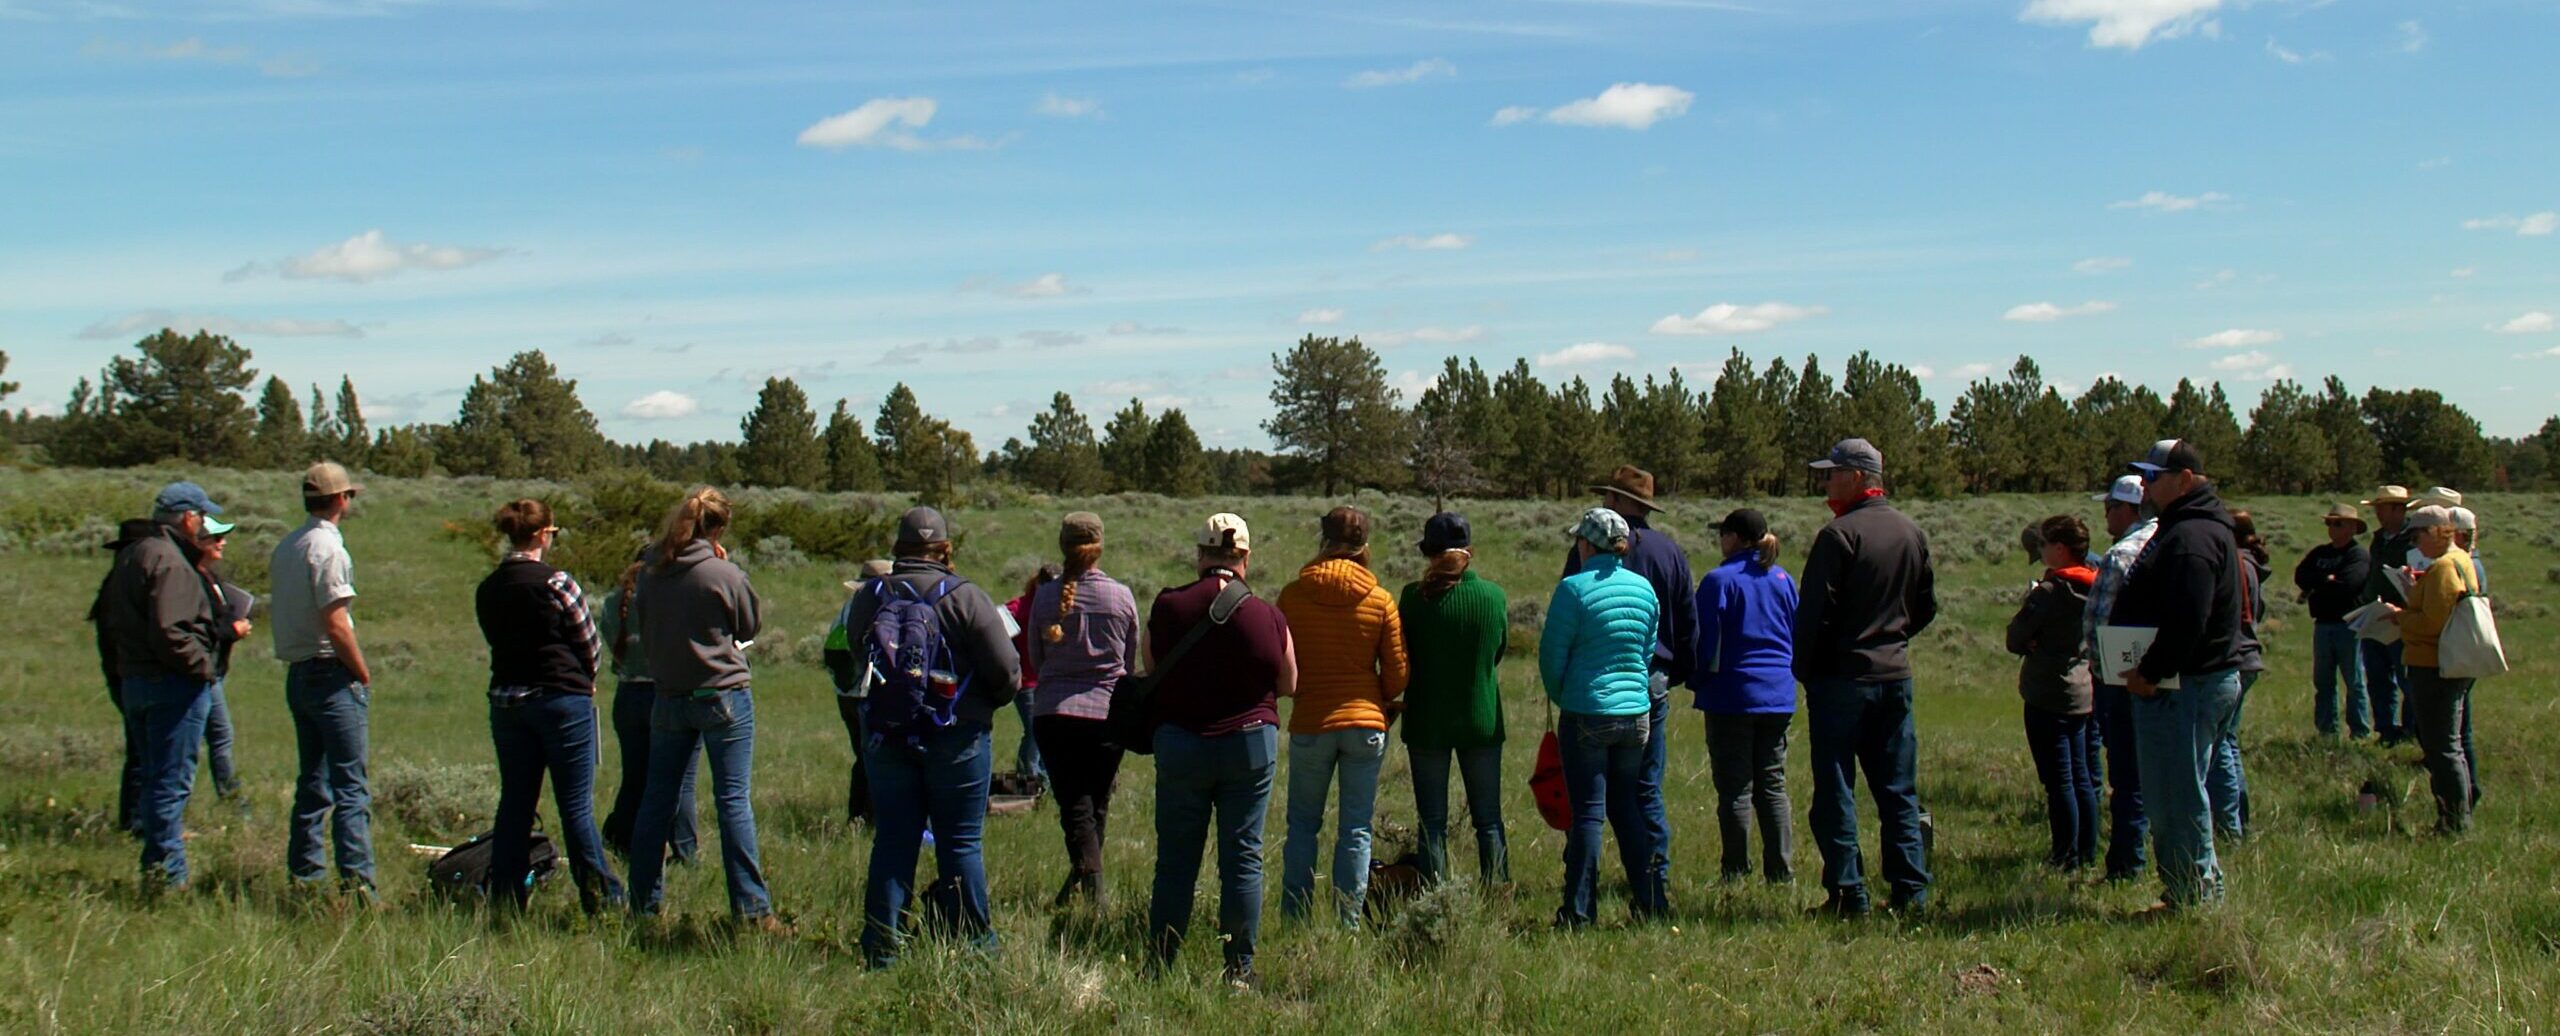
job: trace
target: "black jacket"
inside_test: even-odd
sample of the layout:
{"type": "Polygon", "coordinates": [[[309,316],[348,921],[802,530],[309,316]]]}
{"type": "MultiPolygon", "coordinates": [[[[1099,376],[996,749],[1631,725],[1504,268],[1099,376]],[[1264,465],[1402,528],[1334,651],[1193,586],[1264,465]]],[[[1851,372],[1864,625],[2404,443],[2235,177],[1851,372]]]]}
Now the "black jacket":
{"type": "Polygon", "coordinates": [[[2408,569],[2407,555],[2415,543],[2415,531],[2404,526],[2401,531],[2394,533],[2378,531],[2372,534],[2368,558],[2368,573],[2359,604],[2380,600],[2405,606],[2408,602],[2386,573],[2392,569],[2408,569]]]}
{"type": "Polygon", "coordinates": [[[183,542],[175,528],[162,523],[121,549],[93,607],[114,673],[119,678],[186,676],[210,683],[217,678],[218,614],[213,587],[195,567],[200,554],[192,544],[183,542]]]}
{"type": "Polygon", "coordinates": [[[2158,530],[2132,567],[2109,622],[2117,625],[2158,628],[2157,636],[2138,667],[2146,678],[2156,682],[2171,677],[2237,668],[2242,660],[2243,560],[2234,536],[2232,520],[2213,487],[2208,484],[2171,503],[2160,513],[2158,530]]]}
{"type": "Polygon", "coordinates": [[[1794,632],[1793,671],[1805,684],[1823,678],[1843,678],[1866,682],[1884,682],[1911,678],[1906,642],[1929,626],[1937,614],[1933,567],[1925,534],[1908,518],[1877,495],[1858,502],[1820,531],[1811,546],[1801,580],[1794,632]]]}
{"type": "Polygon", "coordinates": [[[2365,602],[2363,596],[2369,573],[2370,556],[2361,544],[2351,541],[2344,548],[2324,543],[2307,553],[2294,571],[2294,583],[2306,596],[2311,616],[2315,622],[2332,623],[2343,622],[2346,614],[2365,602]]]}
{"type": "MultiPolygon", "coordinates": [[[[898,559],[888,580],[908,583],[928,592],[938,581],[951,580],[957,584],[936,605],[941,637],[950,648],[966,691],[953,711],[958,720],[990,726],[995,711],[1012,703],[1020,690],[1020,660],[1011,638],[1006,635],[1000,607],[978,586],[954,574],[948,566],[919,558],[898,559]]],[[[823,657],[840,690],[855,687],[880,601],[865,588],[857,590],[840,616],[847,640],[846,648],[830,647],[823,657]]]]}
{"type": "Polygon", "coordinates": [[[529,688],[592,696],[601,650],[592,622],[585,609],[582,592],[567,572],[523,555],[510,555],[478,586],[475,596],[477,619],[491,652],[491,688],[529,688]]]}

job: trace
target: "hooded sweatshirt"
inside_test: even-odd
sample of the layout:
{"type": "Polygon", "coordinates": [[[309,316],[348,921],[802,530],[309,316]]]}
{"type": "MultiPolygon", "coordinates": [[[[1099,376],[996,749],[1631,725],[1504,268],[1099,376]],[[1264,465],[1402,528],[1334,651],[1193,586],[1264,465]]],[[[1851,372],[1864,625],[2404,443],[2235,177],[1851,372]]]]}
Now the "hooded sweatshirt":
{"type": "Polygon", "coordinates": [[[2160,512],[2158,529],[2129,572],[2109,620],[2114,625],[2158,628],[2158,633],[2138,668],[2145,678],[2156,682],[2170,677],[2235,669],[2240,665],[2244,558],[2237,546],[2229,513],[2209,483],[2170,503],[2160,512]]]}
{"type": "MultiPolygon", "coordinates": [[[[885,582],[898,582],[927,594],[938,584],[951,584],[934,607],[942,643],[950,650],[956,675],[965,689],[954,707],[954,717],[965,723],[988,727],[996,710],[1010,705],[1022,689],[1021,660],[1004,628],[1001,607],[980,587],[956,575],[947,564],[923,558],[898,558],[885,582]]],[[[848,602],[839,616],[846,647],[827,649],[826,660],[840,687],[851,687],[869,649],[871,633],[881,602],[866,583],[848,602]]]]}
{"type": "Polygon", "coordinates": [[[1290,717],[1290,733],[1310,735],[1350,729],[1384,730],[1388,727],[1385,703],[1403,694],[1410,676],[1400,617],[1392,598],[1368,568],[1349,558],[1332,558],[1309,563],[1281,592],[1277,604],[1287,621],[1298,661],[1296,693],[1290,717]]]}
{"type": "Polygon", "coordinates": [[[740,642],[752,640],[761,633],[761,603],[742,569],[714,553],[711,541],[696,538],[683,546],[669,564],[661,564],[653,552],[636,577],[631,610],[651,672],[656,675],[661,693],[743,689],[751,683],[751,672],[740,642]]]}
{"type": "Polygon", "coordinates": [[[2044,712],[2080,716],[2092,712],[2093,699],[2089,665],[2081,650],[2081,623],[2097,573],[2083,564],[2062,569],[2050,570],[2030,591],[2007,627],[2007,650],[2022,657],[2019,676],[2019,692],[2026,705],[2044,712]]]}

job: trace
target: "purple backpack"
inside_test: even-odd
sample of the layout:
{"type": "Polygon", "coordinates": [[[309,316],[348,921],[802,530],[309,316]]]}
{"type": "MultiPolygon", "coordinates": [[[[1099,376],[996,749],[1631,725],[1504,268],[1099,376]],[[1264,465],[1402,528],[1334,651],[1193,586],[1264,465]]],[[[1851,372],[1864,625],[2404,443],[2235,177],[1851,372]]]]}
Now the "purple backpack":
{"type": "Polygon", "coordinates": [[[925,591],[912,581],[890,578],[875,579],[867,586],[879,603],[867,641],[867,658],[877,675],[866,704],[866,725],[872,733],[890,737],[909,738],[952,725],[963,686],[955,675],[954,659],[943,636],[937,606],[960,582],[947,576],[925,591]]]}

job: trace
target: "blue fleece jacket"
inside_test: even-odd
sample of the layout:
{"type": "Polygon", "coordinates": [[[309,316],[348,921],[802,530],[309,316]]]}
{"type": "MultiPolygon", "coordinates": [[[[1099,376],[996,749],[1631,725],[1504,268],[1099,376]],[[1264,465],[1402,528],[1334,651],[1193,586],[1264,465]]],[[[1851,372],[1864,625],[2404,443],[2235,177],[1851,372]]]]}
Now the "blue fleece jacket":
{"type": "Polygon", "coordinates": [[[1792,672],[1794,620],[1798,605],[1797,587],[1786,571],[1773,565],[1763,568],[1753,563],[1754,549],[1744,548],[1704,575],[1696,592],[1697,633],[1692,643],[1697,667],[1688,680],[1698,710],[1716,714],[1785,714],[1795,712],[1795,679],[1792,672]]]}
{"type": "Polygon", "coordinates": [[[1585,715],[1620,716],[1643,714],[1651,709],[1650,672],[1661,608],[1649,581],[1624,566],[1616,556],[1603,554],[1586,561],[1579,572],[1558,583],[1544,618],[1539,655],[1541,677],[1546,694],[1561,710],[1585,715]]]}

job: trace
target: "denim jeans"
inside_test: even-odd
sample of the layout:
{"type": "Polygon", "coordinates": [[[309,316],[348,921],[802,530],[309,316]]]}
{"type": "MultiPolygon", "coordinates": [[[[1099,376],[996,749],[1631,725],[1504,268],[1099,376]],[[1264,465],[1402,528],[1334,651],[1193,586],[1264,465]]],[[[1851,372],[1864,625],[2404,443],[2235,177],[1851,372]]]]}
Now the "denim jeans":
{"type": "Polygon", "coordinates": [[[1380,770],[1386,754],[1386,732],[1358,728],[1311,735],[1290,734],[1285,843],[1283,848],[1282,909],[1289,917],[1304,918],[1313,906],[1317,850],[1324,823],[1328,793],[1339,777],[1339,807],[1331,876],[1336,910],[1343,925],[1358,927],[1371,858],[1371,827],[1380,770]]]}
{"type": "Polygon", "coordinates": [[[997,940],[990,925],[986,876],[981,846],[992,772],[992,734],[987,726],[965,723],[926,732],[913,742],[868,735],[863,758],[871,779],[874,831],[865,884],[865,918],[860,940],[866,963],[875,968],[893,965],[905,940],[907,910],[915,898],[915,875],[928,822],[933,834],[938,878],[957,881],[960,887],[959,934],[980,949],[993,949],[997,940]]]}
{"type": "Polygon", "coordinates": [[[1755,817],[1762,842],[1762,873],[1765,880],[1776,883],[1792,881],[1792,840],[1791,804],[1786,787],[1785,758],[1793,713],[1725,714],[1708,713],[1704,720],[1717,802],[1722,853],[1721,877],[1733,881],[1750,874],[1750,831],[1755,817]]]}
{"type": "Polygon", "coordinates": [[[747,920],[771,914],[772,904],[761,870],[751,798],[751,781],[755,728],[753,696],[748,688],[740,687],[705,696],[660,693],[651,716],[650,768],[630,855],[630,906],[636,914],[656,914],[661,907],[664,863],[681,783],[697,751],[707,758],[722,844],[722,862],[732,916],[747,920]]]}
{"type": "Polygon", "coordinates": [[[1916,735],[1911,712],[1912,680],[1864,682],[1841,678],[1818,680],[1806,688],[1806,710],[1814,779],[1814,800],[1809,818],[1823,861],[1822,883],[1842,908],[1863,910],[1869,902],[1858,835],[1854,788],[1862,770],[1878,812],[1883,871],[1896,907],[1925,904],[1931,883],[1916,791],[1916,735]]]}
{"type": "Polygon", "coordinates": [[[141,737],[142,783],[135,811],[141,837],[140,867],[144,886],[183,887],[189,878],[182,821],[196,770],[196,753],[210,705],[212,684],[186,675],[154,677],[128,677],[124,682],[123,701],[141,737]]]}
{"type": "Polygon", "coordinates": [[[2372,733],[2366,682],[2359,647],[2360,639],[2353,628],[2344,623],[2315,623],[2313,635],[2313,679],[2315,687],[2314,718],[2316,731],[2325,736],[2336,736],[2339,726],[2339,684],[2343,679],[2345,698],[2345,719],[2349,736],[2361,739],[2372,733]]]}
{"type": "Polygon", "coordinates": [[[522,906],[528,898],[527,874],[530,837],[545,776],[551,778],[562,852],[580,895],[581,907],[589,913],[622,902],[624,890],[607,863],[594,818],[593,797],[598,745],[594,700],[590,694],[538,691],[510,704],[492,700],[489,717],[501,792],[494,822],[488,880],[493,897],[522,906]]]}
{"type": "Polygon", "coordinates": [[[2030,751],[2045,797],[2050,839],[2047,865],[2063,869],[2075,869],[2095,863],[2098,856],[2098,780],[2092,769],[2094,714],[2067,715],[2027,706],[2024,710],[2024,725],[2030,751]]]}
{"type": "MultiPolygon", "coordinates": [[[[599,831],[608,848],[629,857],[648,780],[651,736],[650,719],[658,695],[655,683],[647,680],[620,681],[611,698],[611,725],[620,756],[620,778],[612,806],[599,831]]],[[[680,784],[669,839],[669,855],[678,862],[692,862],[697,852],[695,785],[698,758],[688,754],[680,784]]]]}
{"type": "Polygon", "coordinates": [[[2241,675],[2236,668],[2181,676],[2182,687],[2132,702],[2133,723],[2153,844],[2153,853],[2164,889],[2163,901],[2176,907],[2220,900],[2224,882],[2216,860],[2207,778],[2218,743],[2230,730],[2240,695],[2241,675]]]}
{"type": "Polygon", "coordinates": [[[1646,869],[1653,887],[1667,894],[1669,883],[1671,832],[1663,787],[1667,770],[1670,732],[1670,675],[1657,669],[1649,677],[1650,710],[1648,716],[1645,765],[1639,779],[1643,785],[1643,794],[1639,800],[1651,850],[1646,869]]]}
{"type": "Polygon", "coordinates": [[[1015,771],[1047,778],[1042,749],[1038,743],[1034,729],[1031,688],[1025,686],[1013,701],[1013,710],[1021,722],[1021,738],[1015,754],[1015,771]]]}
{"type": "Polygon", "coordinates": [[[217,795],[228,800],[238,794],[240,787],[233,750],[234,734],[222,680],[218,679],[210,685],[208,709],[204,725],[204,735],[207,761],[217,795]]]}
{"type": "Polygon", "coordinates": [[[2096,733],[2104,758],[2104,776],[2108,789],[2109,833],[2105,864],[2108,879],[2125,880],[2139,876],[2146,866],[2149,823],[2144,809],[2141,777],[2132,717],[2131,694],[2123,687],[2098,682],[2094,687],[2096,733]]]}
{"type": "Polygon", "coordinates": [[[123,756],[116,810],[116,827],[119,831],[139,836],[141,828],[137,812],[143,786],[143,750],[145,739],[136,713],[127,703],[123,685],[119,680],[109,684],[109,699],[118,714],[123,742],[123,756]]]}
{"type": "Polygon", "coordinates": [[[1508,885],[1507,836],[1501,809],[1501,761],[1503,746],[1498,744],[1459,749],[1408,746],[1408,759],[1414,785],[1418,866],[1425,881],[1443,881],[1451,875],[1448,859],[1449,785],[1453,758],[1463,786],[1478,855],[1479,880],[1486,885],[1508,885]]]}
{"type": "Polygon", "coordinates": [[[1629,887],[1632,913],[1640,920],[1668,912],[1666,889],[1652,877],[1651,861],[1657,857],[1644,800],[1649,788],[1643,779],[1652,735],[1649,713],[1604,717],[1563,711],[1559,716],[1557,734],[1573,816],[1565,848],[1562,900],[1557,922],[1572,928],[1594,923],[1604,818],[1616,836],[1629,887]]]}
{"type": "Polygon", "coordinates": [[[1218,737],[1204,737],[1167,723],[1155,732],[1157,858],[1148,917],[1149,951],[1156,964],[1169,963],[1178,953],[1190,924],[1201,861],[1215,816],[1220,894],[1218,923],[1226,966],[1231,972],[1251,969],[1257,942],[1263,898],[1262,832],[1278,761],[1278,728],[1266,724],[1218,737]]]}
{"type": "Polygon", "coordinates": [[[2359,642],[2363,665],[2363,677],[2373,712],[2373,730],[2383,741],[2396,742],[2404,738],[2408,733],[2402,710],[2402,692],[2405,687],[2405,675],[2401,667],[2403,645],[2397,642],[2387,644],[2364,640],[2359,642]]]}
{"type": "Polygon", "coordinates": [[[370,829],[370,794],[367,780],[369,688],[354,681],[352,672],[333,658],[319,658],[291,664],[286,677],[286,700],[295,725],[299,768],[286,860],[292,880],[315,883],[326,876],[330,859],[321,839],[324,826],[328,829],[341,885],[370,889],[375,878],[370,829]]]}
{"type": "Polygon", "coordinates": [[[2238,737],[2243,720],[2248,693],[2261,676],[2261,672],[2243,671],[2240,675],[2240,693],[2233,704],[2227,730],[2216,744],[2207,778],[2207,792],[2218,835],[2237,841],[2249,834],[2249,812],[2248,789],[2238,737]]]}
{"type": "Polygon", "coordinates": [[[2423,760],[2438,811],[2438,830],[2456,833],[2468,830],[2475,796],[2468,754],[2470,747],[2465,741],[2473,679],[2446,679],[2436,667],[2412,666],[2407,669],[2409,714],[2423,752],[2423,760]]]}

